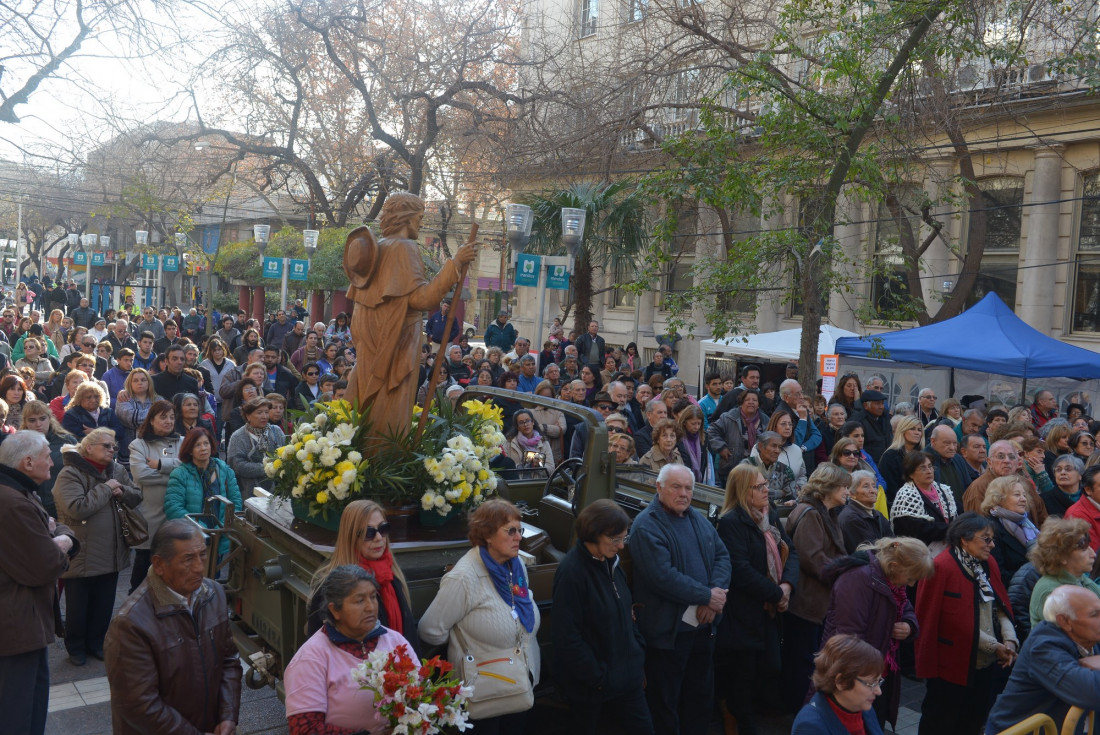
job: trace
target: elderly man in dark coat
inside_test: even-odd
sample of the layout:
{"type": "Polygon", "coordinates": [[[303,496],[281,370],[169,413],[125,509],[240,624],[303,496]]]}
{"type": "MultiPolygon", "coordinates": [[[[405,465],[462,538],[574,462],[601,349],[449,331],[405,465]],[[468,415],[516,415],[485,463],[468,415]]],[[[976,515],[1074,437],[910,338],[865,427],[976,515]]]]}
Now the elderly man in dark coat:
{"type": "Polygon", "coordinates": [[[229,625],[225,593],[220,584],[204,577],[207,551],[204,535],[196,525],[185,519],[174,519],[161,524],[151,543],[152,567],[146,578],[125,601],[110,625],[105,642],[105,661],[111,693],[113,732],[118,735],[213,733],[217,735],[231,735],[235,731],[240,707],[242,668],[229,625]]]}
{"type": "Polygon", "coordinates": [[[48,515],[37,494],[37,489],[50,479],[51,460],[49,444],[43,434],[35,431],[20,431],[7,437],[0,447],[0,532],[0,618],[4,631],[0,639],[0,710],[4,720],[3,732],[21,735],[40,735],[45,731],[50,683],[47,648],[57,634],[62,634],[57,593],[57,580],[68,568],[69,560],[79,551],[75,536],[66,526],[56,524],[48,515]]]}

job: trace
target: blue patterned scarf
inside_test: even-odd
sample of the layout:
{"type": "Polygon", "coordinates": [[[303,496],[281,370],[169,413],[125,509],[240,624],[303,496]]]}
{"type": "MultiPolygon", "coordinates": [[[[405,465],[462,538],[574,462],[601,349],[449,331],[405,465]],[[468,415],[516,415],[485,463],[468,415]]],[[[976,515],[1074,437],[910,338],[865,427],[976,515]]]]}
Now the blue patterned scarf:
{"type": "Polygon", "coordinates": [[[518,556],[503,564],[494,561],[484,545],[479,548],[481,557],[497,591],[505,603],[511,607],[515,615],[529,633],[533,631],[535,619],[533,602],[527,582],[527,578],[524,566],[518,556]]]}

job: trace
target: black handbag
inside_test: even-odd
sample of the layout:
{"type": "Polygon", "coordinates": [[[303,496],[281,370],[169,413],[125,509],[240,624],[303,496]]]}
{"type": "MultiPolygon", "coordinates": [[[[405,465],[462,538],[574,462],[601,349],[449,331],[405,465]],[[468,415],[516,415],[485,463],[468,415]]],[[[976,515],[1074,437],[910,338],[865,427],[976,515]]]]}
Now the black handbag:
{"type": "Polygon", "coordinates": [[[128,507],[117,499],[112,500],[118,515],[124,541],[128,547],[132,548],[146,543],[149,539],[149,534],[147,521],[141,513],[135,509],[128,507]]]}

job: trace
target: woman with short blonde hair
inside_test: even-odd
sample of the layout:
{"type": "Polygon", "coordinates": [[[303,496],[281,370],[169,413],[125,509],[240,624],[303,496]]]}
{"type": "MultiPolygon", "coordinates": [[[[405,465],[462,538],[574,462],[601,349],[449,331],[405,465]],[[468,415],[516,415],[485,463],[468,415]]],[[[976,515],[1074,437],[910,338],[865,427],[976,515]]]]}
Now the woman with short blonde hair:
{"type": "Polygon", "coordinates": [[[115,459],[117,447],[114,431],[107,428],[92,428],[84,433],[76,451],[62,452],[64,466],[58,474],[53,490],[59,522],[67,525],[74,531],[82,551],[72,559],[65,574],[66,616],[65,645],[73,665],[84,666],[88,655],[102,660],[104,639],[113,609],[119,571],[130,565],[130,549],[125,539],[116,502],[135,509],[142,500],[141,492],[133,485],[128,472],[115,459]]]}
{"type": "Polygon", "coordinates": [[[105,392],[96,381],[86,381],[79,384],[74,395],[70,399],[66,407],[62,422],[64,428],[78,438],[86,437],[96,428],[109,428],[115,425],[115,416],[109,406],[105,392]]]}
{"type": "Polygon", "coordinates": [[[1029,559],[1042,576],[1036,583],[1032,591],[1029,609],[1029,617],[1032,628],[1043,620],[1042,611],[1045,601],[1053,590],[1062,585],[1082,586],[1100,596],[1100,586],[1089,575],[1095,563],[1096,555],[1090,545],[1090,527],[1088,521],[1078,518],[1049,518],[1044,523],[1034,546],[1029,553],[1029,559]]]}

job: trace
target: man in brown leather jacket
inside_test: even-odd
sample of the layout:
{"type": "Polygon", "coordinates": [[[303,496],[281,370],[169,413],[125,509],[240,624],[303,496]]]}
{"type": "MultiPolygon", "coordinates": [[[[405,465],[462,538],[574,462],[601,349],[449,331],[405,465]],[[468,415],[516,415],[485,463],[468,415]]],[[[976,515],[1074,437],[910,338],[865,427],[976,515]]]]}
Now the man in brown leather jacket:
{"type": "Polygon", "coordinates": [[[50,478],[51,459],[49,446],[43,434],[33,431],[20,431],[7,437],[0,447],[0,557],[0,660],[0,715],[4,719],[0,731],[17,735],[42,735],[46,725],[50,680],[48,661],[48,646],[61,631],[56,582],[79,547],[71,530],[50,518],[36,493],[39,487],[50,478]]]}
{"type": "Polygon", "coordinates": [[[206,539],[199,529],[186,519],[174,519],[161,524],[151,543],[152,567],[145,581],[129,596],[110,625],[105,642],[105,659],[111,694],[114,735],[194,735],[202,733],[234,735],[240,706],[242,667],[230,632],[225,594],[220,585],[203,576],[207,552],[206,539]]]}

